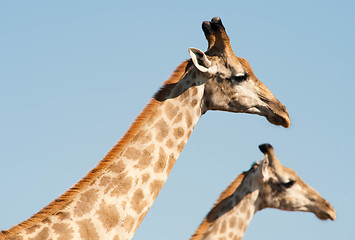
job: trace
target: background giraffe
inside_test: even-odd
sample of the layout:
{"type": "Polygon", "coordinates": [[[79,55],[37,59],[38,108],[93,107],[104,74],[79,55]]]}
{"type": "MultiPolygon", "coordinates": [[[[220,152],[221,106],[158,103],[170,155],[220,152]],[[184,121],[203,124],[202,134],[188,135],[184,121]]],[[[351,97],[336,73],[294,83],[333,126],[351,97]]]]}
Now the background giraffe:
{"type": "Polygon", "coordinates": [[[7,231],[2,231],[3,239],[30,239],[34,238],[45,239],[59,238],[80,239],[130,239],[141,223],[161,189],[200,116],[208,110],[218,110],[256,114],[264,116],[273,124],[288,127],[290,122],[286,108],[279,102],[265,85],[256,78],[248,62],[244,59],[235,56],[231,47],[229,39],[219,18],[214,18],[209,22],[203,22],[203,29],[210,46],[206,53],[194,48],[189,49],[192,60],[188,60],[179,65],[171,77],[155,95],[124,136],[111,150],[102,161],[72,188],[32,217],[7,231]]]}
{"type": "Polygon", "coordinates": [[[224,191],[191,238],[191,240],[212,239],[226,239],[241,240],[246,229],[253,216],[256,212],[266,208],[275,208],[288,211],[295,211],[312,212],[320,219],[324,220],[328,219],[335,220],[336,216],[335,211],[328,201],[324,200],[317,191],[302,181],[302,180],[292,169],[282,166],[274,153],[272,146],[268,144],[259,145],[260,150],[265,154],[265,158],[258,163],[253,164],[250,170],[239,175],[224,191]]]}

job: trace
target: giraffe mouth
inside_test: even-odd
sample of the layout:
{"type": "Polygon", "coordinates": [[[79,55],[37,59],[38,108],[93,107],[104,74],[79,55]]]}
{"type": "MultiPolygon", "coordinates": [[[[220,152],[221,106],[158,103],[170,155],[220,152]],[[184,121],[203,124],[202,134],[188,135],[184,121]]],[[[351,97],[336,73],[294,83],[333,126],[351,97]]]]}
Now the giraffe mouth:
{"type": "Polygon", "coordinates": [[[266,116],[267,120],[271,123],[275,125],[284,126],[282,127],[288,128],[290,125],[290,120],[288,116],[287,117],[287,118],[283,116],[276,115],[268,116],[270,115],[266,116]]]}
{"type": "Polygon", "coordinates": [[[325,201],[321,204],[324,205],[320,208],[316,208],[316,210],[314,212],[317,217],[322,220],[327,220],[329,219],[334,221],[336,218],[336,214],[334,209],[329,202],[324,200],[325,201]]]}
{"type": "Polygon", "coordinates": [[[288,128],[290,125],[290,120],[289,115],[285,106],[278,101],[276,103],[270,104],[269,102],[268,110],[269,108],[269,113],[266,118],[269,122],[274,124],[276,125],[280,125],[286,128],[288,128]]]}
{"type": "Polygon", "coordinates": [[[261,94],[259,94],[260,99],[264,102],[264,105],[259,108],[260,112],[264,112],[264,116],[266,117],[269,122],[275,125],[280,125],[286,128],[290,127],[290,118],[288,112],[286,108],[280,101],[275,98],[271,100],[261,94]]]}
{"type": "Polygon", "coordinates": [[[324,212],[318,212],[320,213],[316,213],[316,215],[319,219],[323,220],[327,220],[329,219],[333,221],[336,219],[336,215],[335,212],[328,212],[330,213],[324,212]]]}
{"type": "Polygon", "coordinates": [[[281,110],[273,105],[269,104],[270,105],[257,107],[255,108],[259,111],[255,113],[262,116],[263,116],[271,123],[278,126],[282,126],[286,128],[288,128],[290,125],[290,119],[287,110],[281,110]]]}

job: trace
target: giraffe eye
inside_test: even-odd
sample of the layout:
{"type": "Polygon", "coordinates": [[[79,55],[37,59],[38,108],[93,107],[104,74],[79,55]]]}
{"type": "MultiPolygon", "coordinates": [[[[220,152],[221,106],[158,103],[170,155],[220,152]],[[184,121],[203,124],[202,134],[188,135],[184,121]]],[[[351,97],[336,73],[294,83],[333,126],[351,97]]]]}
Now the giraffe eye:
{"type": "Polygon", "coordinates": [[[282,186],[286,188],[289,188],[293,186],[295,182],[294,180],[290,180],[287,182],[282,183],[282,186]]]}
{"type": "Polygon", "coordinates": [[[244,74],[239,74],[231,77],[231,79],[237,81],[237,82],[241,82],[247,80],[248,76],[248,74],[246,73],[242,73],[244,74]]]}

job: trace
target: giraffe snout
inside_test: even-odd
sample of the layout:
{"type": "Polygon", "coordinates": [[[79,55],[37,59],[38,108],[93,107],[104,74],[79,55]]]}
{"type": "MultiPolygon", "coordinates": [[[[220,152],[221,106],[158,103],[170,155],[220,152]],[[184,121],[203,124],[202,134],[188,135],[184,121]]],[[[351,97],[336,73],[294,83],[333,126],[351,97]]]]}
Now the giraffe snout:
{"type": "Polygon", "coordinates": [[[324,200],[323,200],[321,206],[315,211],[315,215],[320,219],[323,220],[327,220],[329,219],[334,221],[336,218],[336,213],[334,209],[330,203],[328,201],[324,200]]]}

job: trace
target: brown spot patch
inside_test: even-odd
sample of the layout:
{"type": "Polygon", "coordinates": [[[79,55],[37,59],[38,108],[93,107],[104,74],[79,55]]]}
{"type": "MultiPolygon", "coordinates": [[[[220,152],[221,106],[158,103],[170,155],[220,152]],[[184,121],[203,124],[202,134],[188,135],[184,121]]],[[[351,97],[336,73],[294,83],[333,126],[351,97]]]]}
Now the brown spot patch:
{"type": "Polygon", "coordinates": [[[222,234],[226,232],[226,221],[223,221],[221,225],[220,232],[222,234]]]}
{"type": "Polygon", "coordinates": [[[154,180],[150,185],[150,190],[153,197],[155,199],[158,195],[164,184],[164,181],[160,180],[154,180]]]}
{"type": "Polygon", "coordinates": [[[92,240],[96,239],[100,239],[97,232],[96,232],[94,224],[92,223],[90,219],[83,219],[85,220],[79,221],[77,222],[79,226],[79,233],[81,238],[83,239],[92,240]]]}
{"type": "Polygon", "coordinates": [[[112,240],[119,240],[119,236],[117,235],[115,236],[114,237],[112,240]]]}
{"type": "Polygon", "coordinates": [[[126,166],[121,159],[120,161],[119,161],[116,163],[111,164],[108,168],[109,171],[116,173],[120,173],[124,171],[126,166]]]}
{"type": "Polygon", "coordinates": [[[193,87],[192,90],[192,96],[196,96],[198,93],[198,88],[197,87],[193,87]]]}
{"type": "Polygon", "coordinates": [[[50,224],[51,222],[52,221],[48,218],[44,219],[42,222],[45,224],[50,224]]]}
{"type": "Polygon", "coordinates": [[[137,149],[133,147],[128,147],[126,151],[124,156],[131,160],[136,160],[138,159],[140,155],[140,151],[137,149]]]}
{"type": "Polygon", "coordinates": [[[168,141],[167,139],[166,146],[170,149],[173,147],[174,143],[170,138],[168,141]]]}
{"type": "Polygon", "coordinates": [[[237,223],[239,231],[240,230],[242,230],[244,225],[243,222],[243,220],[239,217],[237,221],[239,221],[237,223]]]}
{"type": "Polygon", "coordinates": [[[98,216],[98,218],[102,223],[107,232],[108,232],[113,228],[118,225],[119,219],[119,214],[115,205],[107,205],[105,201],[103,199],[101,203],[100,202],[99,210],[95,212],[98,216]]]}
{"type": "Polygon", "coordinates": [[[146,173],[142,175],[142,183],[143,183],[147,182],[150,178],[150,174],[148,173],[146,173]]]}
{"type": "Polygon", "coordinates": [[[132,199],[131,200],[131,205],[134,211],[138,214],[140,214],[143,210],[146,204],[146,201],[144,199],[145,197],[142,189],[137,189],[133,195],[132,199]]]}
{"type": "Polygon", "coordinates": [[[159,156],[158,160],[155,164],[154,167],[154,171],[155,173],[159,173],[163,171],[165,169],[167,161],[167,156],[163,148],[160,148],[159,151],[159,156]]]}
{"type": "Polygon", "coordinates": [[[149,166],[153,157],[152,158],[152,153],[153,153],[155,148],[154,144],[151,144],[143,150],[138,162],[135,166],[136,167],[142,169],[143,169],[149,166]]]}
{"type": "Polygon", "coordinates": [[[26,234],[31,234],[35,232],[36,230],[40,228],[40,225],[38,224],[34,225],[32,227],[28,228],[24,231],[26,231],[26,234]]]}
{"type": "Polygon", "coordinates": [[[110,182],[111,178],[106,176],[103,176],[100,181],[99,185],[101,186],[105,186],[110,182]]]}
{"type": "Polygon", "coordinates": [[[151,141],[152,137],[151,133],[146,134],[148,135],[143,136],[140,142],[143,144],[145,144],[151,141]]]}
{"type": "Polygon", "coordinates": [[[177,118],[175,118],[173,123],[176,124],[180,122],[181,122],[182,118],[183,118],[183,114],[181,112],[175,117],[177,118]]]}
{"type": "Polygon", "coordinates": [[[151,139],[151,135],[147,129],[143,129],[139,131],[135,136],[132,141],[133,142],[139,142],[143,144],[144,144],[150,141],[151,139]]]}
{"type": "Polygon", "coordinates": [[[55,223],[57,224],[53,224],[53,228],[54,232],[58,235],[58,240],[69,240],[73,239],[73,235],[72,235],[74,232],[72,228],[71,228],[69,224],[65,223],[55,223]]]}
{"type": "Polygon", "coordinates": [[[74,214],[79,217],[81,217],[86,213],[90,211],[93,207],[93,205],[97,200],[98,196],[97,193],[98,191],[94,189],[89,189],[91,190],[88,190],[82,194],[79,200],[74,208],[74,214]]]}
{"type": "Polygon", "coordinates": [[[232,216],[229,221],[229,226],[230,228],[234,228],[236,224],[236,217],[234,216],[232,216]]]}
{"type": "Polygon", "coordinates": [[[175,106],[170,102],[167,102],[165,106],[165,113],[169,120],[172,120],[176,115],[178,113],[179,107],[175,106]]]}
{"type": "Polygon", "coordinates": [[[124,223],[123,225],[126,231],[126,232],[130,232],[132,229],[135,222],[135,219],[131,216],[127,216],[125,219],[124,223]]]}
{"type": "Polygon", "coordinates": [[[162,119],[156,123],[154,127],[156,128],[156,140],[160,142],[164,139],[166,138],[166,137],[169,133],[169,127],[167,123],[162,119]]]}
{"type": "Polygon", "coordinates": [[[70,213],[66,212],[59,212],[54,215],[58,218],[59,221],[67,220],[71,218],[70,213]]]}
{"type": "Polygon", "coordinates": [[[43,228],[34,238],[29,238],[29,240],[40,240],[47,239],[49,236],[49,231],[48,227],[43,228]]]}
{"type": "Polygon", "coordinates": [[[116,187],[112,190],[111,195],[111,196],[115,196],[125,194],[129,191],[132,185],[132,182],[133,178],[129,176],[127,177],[125,176],[128,174],[124,174],[126,175],[121,176],[120,175],[112,181],[116,187]]]}
{"type": "Polygon", "coordinates": [[[188,112],[186,112],[185,117],[187,127],[191,127],[192,125],[192,118],[190,113],[188,112]]]}
{"type": "Polygon", "coordinates": [[[141,129],[143,130],[139,130],[136,134],[132,140],[132,142],[138,142],[147,132],[147,130],[145,129],[141,129]]]}
{"type": "Polygon", "coordinates": [[[183,108],[184,107],[190,102],[190,98],[185,98],[185,99],[182,103],[183,108]]]}
{"type": "Polygon", "coordinates": [[[198,102],[197,99],[195,99],[191,101],[191,107],[195,107],[196,106],[198,102]]]}
{"type": "Polygon", "coordinates": [[[179,139],[184,136],[185,131],[184,130],[182,127],[177,127],[179,128],[174,128],[173,134],[176,139],[179,139]]]}

